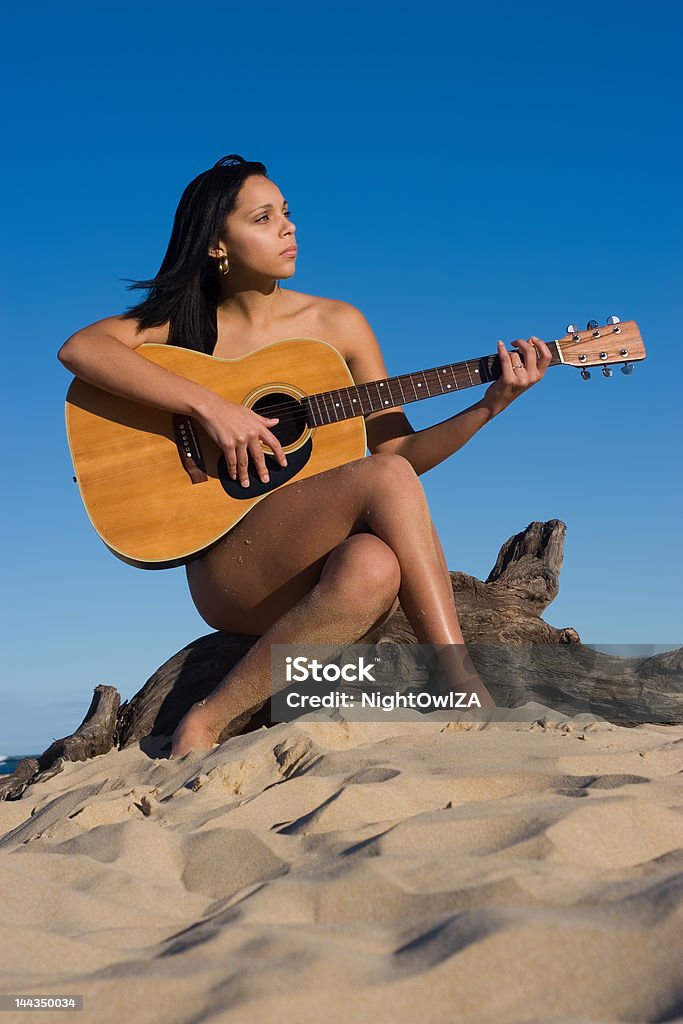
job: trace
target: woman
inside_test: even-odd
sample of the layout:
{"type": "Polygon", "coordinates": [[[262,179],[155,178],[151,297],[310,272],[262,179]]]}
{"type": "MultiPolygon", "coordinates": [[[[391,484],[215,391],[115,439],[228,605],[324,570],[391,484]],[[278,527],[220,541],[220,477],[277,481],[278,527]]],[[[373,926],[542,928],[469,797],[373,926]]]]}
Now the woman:
{"type": "MultiPolygon", "coordinates": [[[[479,429],[543,376],[552,357],[545,343],[534,337],[515,341],[514,363],[501,341],[497,344],[503,374],[475,405],[444,422],[415,433],[400,406],[365,417],[370,456],[277,489],[260,502],[217,543],[185,566],[191,594],[200,615],[214,629],[256,635],[260,638],[208,698],[192,706],[174,732],[171,757],[211,748],[228,724],[270,697],[270,645],[274,643],[353,643],[387,619],[400,603],[421,644],[432,644],[445,689],[477,693],[481,707],[495,704],[468,658],[456,610],[448,569],[419,477],[465,444],[479,429]]],[[[194,179],[181,196],[166,254],[156,278],[130,285],[148,290],[147,298],[121,315],[105,318],[75,332],[59,350],[59,359],[73,374],[105,390],[167,410],[194,416],[225,454],[232,477],[247,486],[250,457],[261,480],[269,480],[261,443],[270,447],[281,466],[287,462],[273,429],[277,423],[139,356],[134,350],[144,342],[179,344],[224,358],[234,358],[284,338],[305,337],[326,341],[342,353],[356,384],[389,377],[378,343],[364,316],[350,304],[281,288],[279,281],[294,276],[297,252],[294,224],[281,190],[267,177],[264,165],[231,154],[194,179]]]]}

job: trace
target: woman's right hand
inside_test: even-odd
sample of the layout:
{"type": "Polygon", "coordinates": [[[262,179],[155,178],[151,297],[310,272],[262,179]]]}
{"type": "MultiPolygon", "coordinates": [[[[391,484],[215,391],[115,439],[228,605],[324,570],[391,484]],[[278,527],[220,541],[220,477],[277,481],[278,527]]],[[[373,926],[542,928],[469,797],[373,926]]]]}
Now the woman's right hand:
{"type": "Polygon", "coordinates": [[[262,482],[269,482],[269,476],[265,463],[265,456],[260,443],[262,441],[271,448],[281,466],[287,466],[287,460],[279,441],[269,428],[279,422],[279,418],[265,417],[246,407],[216,396],[217,401],[199,418],[202,426],[208,435],[224,452],[230,476],[233,480],[238,476],[242,486],[246,487],[250,485],[248,470],[250,452],[262,482]]]}

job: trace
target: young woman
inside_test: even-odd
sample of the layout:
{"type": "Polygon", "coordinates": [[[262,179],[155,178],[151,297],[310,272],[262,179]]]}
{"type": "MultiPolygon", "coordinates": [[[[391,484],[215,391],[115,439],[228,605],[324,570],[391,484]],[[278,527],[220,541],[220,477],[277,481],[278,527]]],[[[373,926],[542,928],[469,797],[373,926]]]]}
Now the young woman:
{"type": "MultiPolygon", "coordinates": [[[[416,433],[399,406],[366,416],[369,456],[277,489],[261,501],[217,543],[185,566],[190,592],[200,614],[212,628],[259,636],[255,644],[205,701],[193,705],[174,731],[171,756],[178,757],[193,749],[210,749],[230,722],[270,697],[270,645],[274,643],[353,643],[389,617],[400,603],[420,643],[437,645],[436,663],[447,688],[477,693],[482,707],[495,705],[467,655],[455,605],[448,569],[419,476],[463,446],[475,432],[543,377],[552,357],[543,340],[515,340],[514,360],[501,341],[497,343],[503,372],[477,403],[450,419],[416,433]]],[[[297,253],[295,229],[286,200],[261,163],[230,154],[191,181],[180,198],[166,255],[155,278],[130,285],[149,291],[145,299],[119,316],[107,317],[77,331],[61,348],[57,357],[74,375],[112,393],[195,418],[224,452],[232,477],[247,486],[250,458],[261,480],[269,480],[261,443],[270,447],[281,466],[287,462],[273,429],[277,423],[141,357],[134,350],[144,342],[178,344],[223,358],[235,358],[285,338],[306,337],[325,341],[339,350],[357,384],[389,377],[377,340],[364,316],[351,304],[283,289],[278,281],[294,277],[297,253]]]]}

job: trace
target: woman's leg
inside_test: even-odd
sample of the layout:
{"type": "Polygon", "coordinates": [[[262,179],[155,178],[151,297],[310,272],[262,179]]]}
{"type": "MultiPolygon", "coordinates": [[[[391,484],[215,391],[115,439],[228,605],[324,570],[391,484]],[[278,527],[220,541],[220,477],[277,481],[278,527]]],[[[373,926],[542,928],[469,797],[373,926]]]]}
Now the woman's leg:
{"type": "Polygon", "coordinates": [[[207,622],[218,629],[259,634],[259,640],[202,704],[194,705],[178,726],[173,739],[172,756],[179,756],[191,749],[211,747],[229,723],[270,697],[270,647],[272,643],[307,642],[353,642],[368,632],[379,614],[388,612],[398,582],[398,597],[420,643],[446,645],[447,657],[439,660],[451,689],[476,689],[482,704],[494,704],[483,684],[460,653],[464,650],[450,579],[419,477],[401,455],[378,454],[337,468],[280,489],[258,504],[207,556],[188,566],[188,577],[196,606],[207,622]],[[381,547],[349,543],[356,535],[369,533],[384,543],[381,547]]]}
{"type": "MultiPolygon", "coordinates": [[[[474,690],[481,693],[480,702],[482,706],[496,706],[488,693],[470,657],[458,622],[458,629],[461,639],[427,654],[426,660],[437,676],[442,693],[461,692],[468,680],[467,691],[474,690]]],[[[432,521],[432,534],[442,573],[450,591],[454,609],[456,608],[451,578],[441,543],[435,527],[432,521]]]]}

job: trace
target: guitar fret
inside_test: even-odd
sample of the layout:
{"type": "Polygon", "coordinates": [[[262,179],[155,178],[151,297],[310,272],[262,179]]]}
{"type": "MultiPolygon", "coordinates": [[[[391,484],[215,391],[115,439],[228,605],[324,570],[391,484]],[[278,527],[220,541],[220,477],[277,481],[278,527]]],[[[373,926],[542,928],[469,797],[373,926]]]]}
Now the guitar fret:
{"type": "Polygon", "coordinates": [[[367,382],[364,386],[366,393],[366,397],[369,408],[367,410],[363,409],[364,416],[373,410],[372,401],[369,391],[367,382]]]}
{"type": "Polygon", "coordinates": [[[339,400],[341,412],[341,418],[345,419],[349,417],[350,411],[350,403],[348,394],[346,389],[339,389],[337,393],[339,400]]]}
{"type": "MultiPolygon", "coordinates": [[[[444,388],[443,375],[447,374],[451,368],[450,366],[445,366],[441,368],[442,372],[442,377],[440,380],[440,384],[442,389],[442,393],[446,393],[447,391],[451,389],[451,385],[447,384],[446,388],[444,388]]],[[[451,376],[454,376],[452,372],[451,370],[451,376]]]]}
{"type": "Polygon", "coordinates": [[[391,380],[387,379],[386,381],[378,381],[378,394],[380,397],[380,402],[383,407],[392,407],[396,404],[393,398],[391,387],[391,380]]]}
{"type": "MultiPolygon", "coordinates": [[[[320,399],[319,401],[320,396],[318,394],[314,394],[316,395],[311,396],[310,395],[311,399],[315,399],[317,407],[317,416],[320,417],[320,421],[322,422],[322,418],[320,415],[320,399]]],[[[318,425],[317,422],[316,425],[318,425]]]]}
{"type": "Polygon", "coordinates": [[[347,413],[348,417],[354,417],[354,408],[352,396],[351,391],[354,389],[348,388],[343,391],[344,398],[346,403],[347,413]]]}

